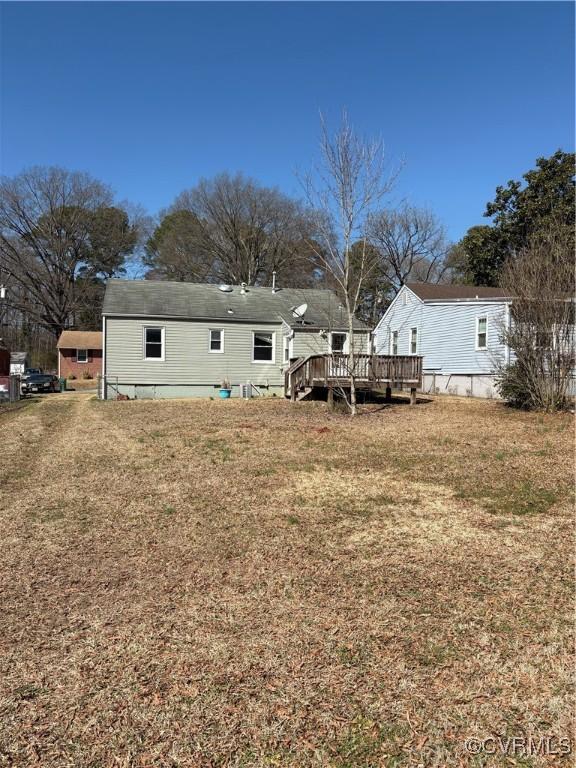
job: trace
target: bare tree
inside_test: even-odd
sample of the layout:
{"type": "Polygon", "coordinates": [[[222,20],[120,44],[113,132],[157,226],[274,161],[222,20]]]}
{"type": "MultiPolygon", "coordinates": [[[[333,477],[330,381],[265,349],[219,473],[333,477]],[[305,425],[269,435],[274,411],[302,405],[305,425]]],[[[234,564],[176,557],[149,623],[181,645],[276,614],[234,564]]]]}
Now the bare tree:
{"type": "Polygon", "coordinates": [[[408,279],[424,282],[440,282],[446,270],[446,258],[448,251],[448,244],[443,226],[432,212],[404,204],[399,210],[384,210],[370,216],[367,227],[369,240],[379,252],[380,256],[379,268],[384,280],[392,290],[395,295],[408,279]]]}
{"type": "Polygon", "coordinates": [[[136,246],[137,234],[125,211],[113,205],[111,189],[86,174],[70,172],[60,168],[34,167],[12,178],[3,177],[0,183],[0,270],[5,278],[8,304],[34,322],[39,324],[56,336],[73,322],[77,314],[91,302],[94,296],[95,281],[117,274],[122,269],[125,258],[136,246]]]}
{"type": "Polygon", "coordinates": [[[240,284],[256,285],[270,280],[272,272],[276,271],[279,279],[290,278],[288,284],[299,287],[307,284],[313,276],[313,269],[310,265],[308,239],[312,237],[311,217],[301,204],[284,195],[277,190],[261,186],[254,181],[239,174],[233,176],[222,174],[210,180],[204,179],[195,187],[180,194],[171,209],[172,214],[185,211],[194,216],[198,224],[194,246],[208,267],[208,279],[240,284]]]}
{"type": "Polygon", "coordinates": [[[370,247],[367,235],[368,223],[376,208],[392,187],[394,177],[386,169],[382,140],[366,140],[356,134],[344,113],[341,125],[334,135],[330,135],[323,119],[321,124],[320,159],[318,165],[302,180],[311,208],[317,212],[315,226],[321,247],[311,243],[316,259],[329,279],[337,288],[345,309],[349,338],[346,371],[349,393],[347,401],[351,415],[357,415],[356,390],[357,344],[355,338],[355,319],[364,287],[377,267],[374,249],[370,247]]]}
{"type": "Polygon", "coordinates": [[[507,262],[502,271],[500,283],[512,299],[509,319],[502,329],[503,340],[513,353],[513,364],[499,368],[499,388],[503,397],[515,404],[547,411],[563,408],[567,404],[570,385],[574,380],[575,352],[574,346],[575,282],[573,253],[570,238],[573,233],[567,233],[565,226],[552,224],[546,231],[532,236],[526,248],[507,262]]]}

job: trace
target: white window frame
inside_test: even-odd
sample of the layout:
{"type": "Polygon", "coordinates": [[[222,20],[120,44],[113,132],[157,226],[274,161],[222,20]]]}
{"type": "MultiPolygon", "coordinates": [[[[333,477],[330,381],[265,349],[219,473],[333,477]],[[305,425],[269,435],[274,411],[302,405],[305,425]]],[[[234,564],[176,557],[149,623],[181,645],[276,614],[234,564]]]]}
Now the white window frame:
{"type": "Polygon", "coordinates": [[[390,355],[395,356],[393,355],[398,355],[398,348],[399,334],[398,330],[393,330],[390,334],[390,355]],[[393,351],[395,347],[396,351],[393,351]]]}
{"type": "Polygon", "coordinates": [[[409,342],[408,347],[410,355],[418,355],[419,336],[419,332],[418,327],[411,327],[409,330],[409,342]],[[412,351],[412,335],[414,330],[416,332],[415,337],[415,351],[412,351]]]}
{"type": "Polygon", "coordinates": [[[89,362],[89,350],[87,349],[76,349],[76,362],[81,364],[85,364],[89,362]],[[85,353],[85,358],[87,358],[83,360],[79,359],[79,355],[80,351],[85,353]]]}
{"type": "Polygon", "coordinates": [[[330,354],[334,354],[333,343],[333,336],[335,335],[340,336],[344,336],[344,342],[343,347],[341,352],[337,352],[337,354],[348,354],[349,350],[349,334],[346,332],[339,331],[341,332],[330,332],[329,341],[330,350],[330,354]]]}
{"type": "Polygon", "coordinates": [[[220,354],[224,353],[224,329],[210,328],[208,334],[208,352],[211,354],[220,354]],[[212,337],[212,333],[220,333],[220,349],[212,349],[211,346],[212,337]]]}
{"type": "Polygon", "coordinates": [[[488,348],[488,319],[487,315],[483,315],[476,317],[475,347],[475,351],[486,351],[488,348]],[[485,320],[485,335],[486,339],[485,342],[485,346],[479,346],[479,324],[481,320],[485,320]]]}
{"type": "Polygon", "coordinates": [[[262,330],[252,330],[252,342],[251,346],[252,364],[274,365],[276,360],[276,332],[266,329],[262,330]],[[272,356],[271,360],[258,360],[254,359],[255,337],[256,334],[270,334],[272,337],[272,356]]]}
{"type": "Polygon", "coordinates": [[[283,335],[283,364],[289,366],[290,360],[293,356],[293,336],[287,335],[283,335]]]}
{"type": "Polygon", "coordinates": [[[161,362],[165,361],[165,327],[156,325],[145,325],[142,332],[143,354],[143,360],[151,362],[161,362]],[[161,343],[162,353],[161,357],[146,357],[146,333],[148,329],[153,330],[161,330],[161,343]]]}

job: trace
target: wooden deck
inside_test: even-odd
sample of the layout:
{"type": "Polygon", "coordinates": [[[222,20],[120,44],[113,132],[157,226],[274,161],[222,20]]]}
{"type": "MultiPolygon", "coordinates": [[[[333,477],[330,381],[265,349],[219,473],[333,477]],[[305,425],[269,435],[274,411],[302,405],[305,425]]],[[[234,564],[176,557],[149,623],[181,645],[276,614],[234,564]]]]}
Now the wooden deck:
{"type": "MultiPolygon", "coordinates": [[[[285,372],[285,396],[294,401],[308,396],[316,389],[333,390],[349,388],[351,365],[350,357],[346,354],[338,354],[326,355],[316,354],[300,358],[293,362],[285,372]]],[[[376,390],[385,389],[388,395],[391,388],[411,388],[411,398],[415,401],[416,388],[421,386],[422,370],[422,356],[413,356],[356,354],[354,358],[353,369],[357,390],[376,390]]]]}

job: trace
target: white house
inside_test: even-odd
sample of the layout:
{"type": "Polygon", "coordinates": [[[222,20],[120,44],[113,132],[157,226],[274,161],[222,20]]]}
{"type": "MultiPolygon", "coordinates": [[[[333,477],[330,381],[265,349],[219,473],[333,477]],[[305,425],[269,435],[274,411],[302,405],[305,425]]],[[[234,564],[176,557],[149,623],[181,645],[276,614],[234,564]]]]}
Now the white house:
{"type": "Polygon", "coordinates": [[[423,355],[423,392],[444,393],[482,397],[497,397],[494,375],[498,364],[510,361],[510,349],[501,341],[502,330],[510,321],[510,300],[500,288],[463,285],[416,283],[409,282],[404,285],[374,330],[375,353],[380,354],[405,355],[423,355]]]}

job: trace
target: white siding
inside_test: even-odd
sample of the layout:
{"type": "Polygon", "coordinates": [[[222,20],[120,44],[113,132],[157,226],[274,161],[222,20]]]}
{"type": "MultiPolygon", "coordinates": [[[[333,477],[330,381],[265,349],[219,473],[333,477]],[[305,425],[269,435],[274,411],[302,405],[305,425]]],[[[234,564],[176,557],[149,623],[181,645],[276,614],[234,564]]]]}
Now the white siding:
{"type": "Polygon", "coordinates": [[[423,335],[422,331],[423,305],[421,301],[405,288],[403,288],[377,327],[375,334],[375,354],[386,355],[392,354],[390,338],[393,331],[398,331],[398,355],[410,355],[410,334],[413,327],[418,328],[418,347],[417,354],[421,354],[423,335]],[[403,296],[406,295],[407,301],[404,305],[403,296]]]}
{"type": "Polygon", "coordinates": [[[498,361],[504,361],[506,352],[501,339],[501,328],[505,318],[505,304],[492,302],[454,302],[442,304],[424,303],[404,287],[379,324],[375,332],[376,350],[379,354],[391,354],[390,339],[393,331],[398,331],[398,355],[406,355],[410,353],[409,343],[412,326],[418,328],[418,354],[423,356],[423,367],[425,371],[436,371],[445,374],[488,374],[494,371],[498,361]],[[488,347],[484,350],[476,350],[476,322],[479,317],[487,317],[488,347]],[[404,305],[403,292],[407,295],[408,301],[404,305]]]}

